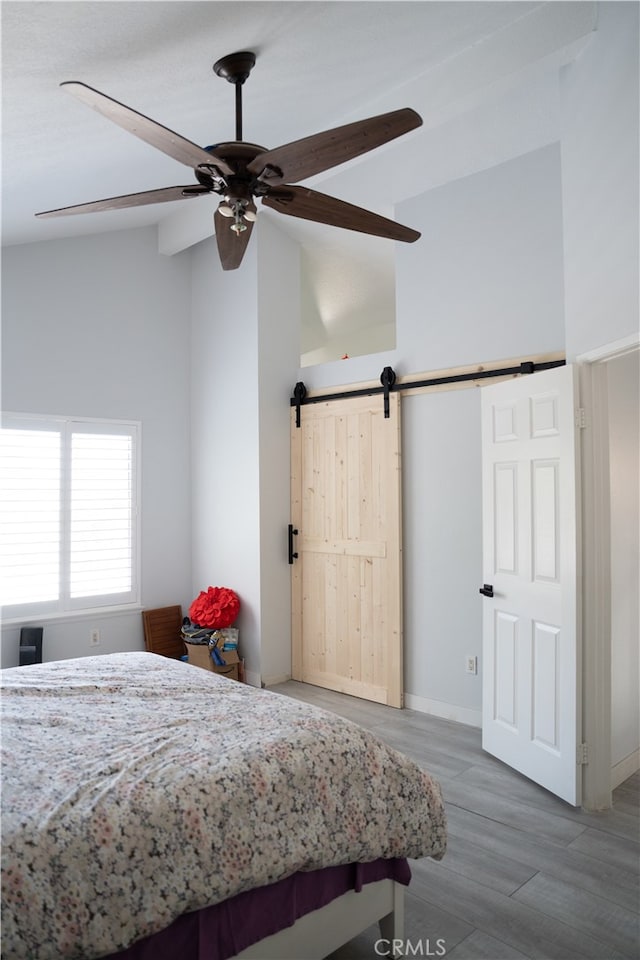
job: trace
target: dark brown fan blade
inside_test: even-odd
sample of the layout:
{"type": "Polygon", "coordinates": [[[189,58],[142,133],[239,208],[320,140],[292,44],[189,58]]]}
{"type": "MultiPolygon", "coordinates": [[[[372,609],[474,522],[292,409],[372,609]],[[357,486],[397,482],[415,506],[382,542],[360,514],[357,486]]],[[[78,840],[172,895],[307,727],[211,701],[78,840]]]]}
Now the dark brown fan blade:
{"type": "Polygon", "coordinates": [[[118,125],[147,143],[187,166],[195,167],[201,164],[213,164],[224,174],[230,174],[234,172],[225,161],[158,123],[81,82],[69,81],[61,84],[63,88],[80,100],[118,125]]]}
{"type": "Polygon", "coordinates": [[[205,186],[190,185],[186,186],[175,186],[99,200],[95,201],[47,211],[36,213],[35,216],[39,218],[56,217],[77,214],[89,213],[113,210],[184,199],[209,193],[209,189],[205,186]]]}
{"type": "Polygon", "coordinates": [[[270,189],[268,194],[261,199],[263,204],[283,214],[386,238],[408,242],[413,242],[421,236],[419,232],[364,209],[304,187],[286,186],[277,186],[270,189]]]}
{"type": "Polygon", "coordinates": [[[260,154],[248,164],[248,171],[258,176],[268,167],[262,178],[267,184],[295,183],[361,155],[422,125],[422,119],[413,109],[405,108],[322,132],[273,149],[260,154]]]}
{"type": "Polygon", "coordinates": [[[247,247],[253,226],[252,222],[243,222],[247,229],[239,234],[235,233],[231,228],[233,220],[224,216],[217,209],[214,216],[215,234],[221,263],[224,271],[237,269],[241,263],[247,247]]]}

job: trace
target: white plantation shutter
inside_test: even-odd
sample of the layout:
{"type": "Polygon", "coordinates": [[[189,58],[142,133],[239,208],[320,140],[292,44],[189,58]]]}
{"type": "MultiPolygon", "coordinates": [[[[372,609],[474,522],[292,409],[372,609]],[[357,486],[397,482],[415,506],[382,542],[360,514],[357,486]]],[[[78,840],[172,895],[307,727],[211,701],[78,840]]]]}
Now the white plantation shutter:
{"type": "Polygon", "coordinates": [[[60,541],[61,437],[58,429],[2,429],[0,436],[0,474],[2,486],[2,502],[0,508],[0,533],[2,540],[2,556],[1,567],[3,604],[57,601],[59,594],[60,570],[60,541]]]}
{"type": "Polygon", "coordinates": [[[2,490],[0,496],[2,599],[5,617],[132,603],[137,600],[137,424],[26,417],[15,416],[4,417],[0,440],[2,490]]]}
{"type": "Polygon", "coordinates": [[[70,554],[69,596],[74,599],[126,593],[130,593],[132,588],[132,486],[133,481],[132,436],[114,434],[84,433],[73,431],[71,438],[70,554]]]}

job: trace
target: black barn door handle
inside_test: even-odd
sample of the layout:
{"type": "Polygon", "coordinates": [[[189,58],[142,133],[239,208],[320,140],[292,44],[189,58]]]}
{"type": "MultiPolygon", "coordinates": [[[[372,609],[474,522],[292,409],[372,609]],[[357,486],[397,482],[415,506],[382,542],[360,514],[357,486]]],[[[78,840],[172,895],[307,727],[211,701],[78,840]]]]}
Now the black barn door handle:
{"type": "Polygon", "coordinates": [[[288,524],[288,562],[291,566],[293,564],[294,560],[298,558],[298,553],[294,551],[293,547],[294,545],[293,541],[293,537],[298,535],[298,530],[294,528],[292,524],[288,524]]]}
{"type": "Polygon", "coordinates": [[[479,589],[479,593],[487,597],[494,597],[493,585],[489,584],[485,584],[479,589]]]}

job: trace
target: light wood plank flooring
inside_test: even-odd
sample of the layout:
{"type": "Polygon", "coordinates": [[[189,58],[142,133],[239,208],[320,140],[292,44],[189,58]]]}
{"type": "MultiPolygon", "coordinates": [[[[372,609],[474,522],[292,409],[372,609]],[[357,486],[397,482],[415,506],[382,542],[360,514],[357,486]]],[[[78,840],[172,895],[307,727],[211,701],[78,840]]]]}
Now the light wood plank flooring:
{"type": "MultiPolygon", "coordinates": [[[[640,772],[615,790],[613,810],[593,815],[573,808],[482,751],[480,730],[408,710],[401,711],[289,680],[271,690],[318,705],[363,725],[428,769],[442,784],[449,824],[449,846],[444,861],[411,861],[413,878],[407,894],[405,936],[426,953],[427,944],[435,957],[441,940],[446,942],[446,958],[453,960],[588,960],[620,960],[640,957],[639,908],[640,822],[639,818],[640,772]]],[[[373,960],[377,955],[373,947],[380,934],[375,926],[331,955],[331,960],[373,960]]]]}

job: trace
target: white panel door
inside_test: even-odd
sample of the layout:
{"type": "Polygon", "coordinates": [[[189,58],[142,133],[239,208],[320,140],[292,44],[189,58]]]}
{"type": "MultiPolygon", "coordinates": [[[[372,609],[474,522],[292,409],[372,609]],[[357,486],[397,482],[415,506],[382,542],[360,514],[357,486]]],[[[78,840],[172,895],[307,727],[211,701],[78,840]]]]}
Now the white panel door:
{"type": "Polygon", "coordinates": [[[580,737],[580,663],[577,626],[577,555],[575,387],[572,366],[548,370],[482,388],[483,506],[483,748],[573,805],[581,801],[581,777],[578,752],[580,737]]]}

